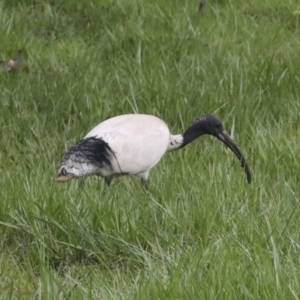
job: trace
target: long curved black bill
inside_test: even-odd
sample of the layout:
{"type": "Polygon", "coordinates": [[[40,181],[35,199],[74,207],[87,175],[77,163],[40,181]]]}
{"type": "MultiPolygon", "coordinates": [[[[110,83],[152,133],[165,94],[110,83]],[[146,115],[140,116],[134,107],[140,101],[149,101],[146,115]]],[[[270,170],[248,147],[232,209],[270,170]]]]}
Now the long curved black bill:
{"type": "Polygon", "coordinates": [[[241,151],[234,141],[233,141],[228,133],[224,130],[222,132],[217,135],[217,138],[221,140],[227,147],[231,149],[233,153],[237,156],[241,163],[242,168],[244,168],[246,175],[247,181],[250,185],[252,179],[251,178],[251,174],[250,169],[246,161],[246,160],[241,151]]]}

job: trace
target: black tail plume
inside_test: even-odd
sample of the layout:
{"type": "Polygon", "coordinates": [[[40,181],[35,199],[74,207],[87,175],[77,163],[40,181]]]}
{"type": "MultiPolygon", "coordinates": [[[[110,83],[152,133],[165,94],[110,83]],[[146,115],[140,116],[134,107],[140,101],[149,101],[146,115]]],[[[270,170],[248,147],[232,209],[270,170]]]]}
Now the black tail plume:
{"type": "Polygon", "coordinates": [[[108,167],[112,169],[112,160],[115,156],[113,151],[108,144],[102,138],[90,137],[81,140],[69,149],[63,156],[62,163],[67,162],[65,161],[71,160],[75,163],[82,163],[93,164],[99,168],[108,167]]]}

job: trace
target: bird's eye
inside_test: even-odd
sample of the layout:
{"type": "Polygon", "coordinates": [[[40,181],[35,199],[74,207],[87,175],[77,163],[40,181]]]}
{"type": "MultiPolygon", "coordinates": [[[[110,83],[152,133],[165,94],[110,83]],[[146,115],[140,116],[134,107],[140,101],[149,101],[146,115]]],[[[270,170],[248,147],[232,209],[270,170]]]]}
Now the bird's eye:
{"type": "Polygon", "coordinates": [[[67,172],[65,168],[62,168],[61,171],[61,175],[66,176],[67,176],[67,172]]]}

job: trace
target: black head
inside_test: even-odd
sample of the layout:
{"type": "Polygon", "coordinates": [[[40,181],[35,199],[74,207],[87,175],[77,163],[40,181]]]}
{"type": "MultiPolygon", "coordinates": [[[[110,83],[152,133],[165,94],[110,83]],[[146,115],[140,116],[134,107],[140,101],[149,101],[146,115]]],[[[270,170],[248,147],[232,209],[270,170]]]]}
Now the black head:
{"type": "Polygon", "coordinates": [[[221,121],[216,117],[212,115],[205,115],[196,119],[191,125],[191,127],[198,128],[198,130],[201,130],[202,134],[208,134],[213,135],[217,137],[220,132],[224,131],[221,121]]]}
{"type": "Polygon", "coordinates": [[[231,149],[238,158],[240,160],[241,164],[244,169],[246,173],[248,183],[251,183],[251,173],[247,163],[241,151],[234,141],[233,141],[228,133],[224,129],[220,120],[212,115],[205,115],[196,119],[186,131],[183,135],[183,139],[184,141],[182,146],[184,146],[192,141],[198,137],[202,135],[207,134],[211,135],[222,141],[227,147],[231,149]]]}

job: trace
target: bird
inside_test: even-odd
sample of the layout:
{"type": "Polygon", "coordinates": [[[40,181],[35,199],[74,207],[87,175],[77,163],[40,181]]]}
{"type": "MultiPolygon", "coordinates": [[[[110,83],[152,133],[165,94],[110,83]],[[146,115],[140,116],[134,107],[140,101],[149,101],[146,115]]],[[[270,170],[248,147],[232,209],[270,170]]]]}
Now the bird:
{"type": "Polygon", "coordinates": [[[183,134],[171,134],[169,127],[163,120],[153,115],[141,114],[124,114],[107,119],[96,126],[82,139],[69,148],[63,155],[58,169],[56,178],[58,182],[65,182],[75,178],[84,177],[94,175],[103,177],[108,187],[113,178],[122,175],[134,175],[142,180],[141,181],[148,189],[147,182],[149,172],[161,159],[165,154],[172,151],[181,149],[199,137],[206,134],[213,136],[223,142],[238,158],[242,167],[245,171],[247,180],[250,185],[251,181],[251,174],[250,169],[243,154],[237,145],[225,130],[220,120],[213,115],[204,115],[196,118],[183,134]]]}

